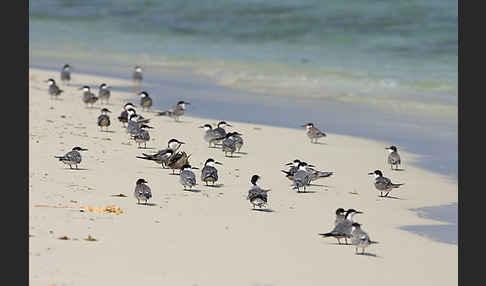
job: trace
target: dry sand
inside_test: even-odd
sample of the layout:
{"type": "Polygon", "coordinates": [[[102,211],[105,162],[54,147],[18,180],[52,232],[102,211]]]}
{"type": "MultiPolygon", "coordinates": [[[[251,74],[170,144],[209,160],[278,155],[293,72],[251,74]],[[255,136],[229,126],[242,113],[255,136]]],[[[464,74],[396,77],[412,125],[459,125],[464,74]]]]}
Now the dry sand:
{"type": "MultiPolygon", "coordinates": [[[[124,102],[140,103],[134,94],[113,91],[108,109],[112,110],[110,132],[101,132],[95,122],[102,106],[98,102],[93,109],[86,108],[81,100],[80,84],[97,85],[103,81],[112,86],[127,86],[132,83],[117,79],[73,73],[73,86],[61,86],[65,91],[58,100],[49,100],[45,80],[50,77],[58,79],[60,73],[30,68],[29,107],[29,267],[30,285],[324,285],[332,284],[347,285],[457,285],[458,246],[438,242],[398,229],[403,225],[441,224],[421,218],[407,209],[457,202],[457,184],[445,177],[410,165],[418,156],[401,151],[404,171],[391,171],[385,161],[387,154],[384,149],[391,142],[378,142],[354,137],[331,134],[320,144],[310,144],[304,131],[260,125],[231,122],[236,130],[244,135],[245,144],[237,158],[225,158],[221,149],[209,149],[198,126],[215,121],[186,116],[181,123],[137,109],[144,117],[153,118],[149,150],[138,150],[135,144],[126,145],[127,137],[117,118],[124,102]],[[144,152],[151,152],[164,148],[171,137],[187,142],[181,149],[191,154],[190,163],[200,169],[207,158],[211,157],[225,164],[218,167],[222,186],[218,188],[197,185],[198,192],[184,191],[176,176],[152,162],[134,158],[144,152]],[[368,247],[368,255],[355,255],[354,246],[337,245],[334,238],[322,239],[317,233],[331,231],[335,211],[338,207],[359,209],[365,213],[354,217],[378,244],[368,247]],[[291,189],[290,182],[280,171],[284,164],[298,157],[324,170],[336,172],[334,176],[315,182],[308,193],[297,193],[291,189]],[[269,212],[254,211],[245,199],[252,174],[262,175],[262,186],[273,189],[269,197],[269,212]],[[407,184],[390,194],[393,198],[379,198],[367,173],[379,168],[395,182],[407,184]],[[79,170],[71,170],[53,157],[65,153],[75,146],[87,148],[79,170]],[[146,178],[153,192],[152,205],[137,205],[133,193],[137,178],[146,178]],[[123,210],[123,214],[108,214],[80,211],[80,206],[104,207],[115,204],[123,210]],[[68,208],[35,207],[39,205],[72,206],[68,208]],[[97,241],[85,241],[89,235],[97,241]],[[128,197],[112,197],[121,193],[128,197]],[[70,240],[59,240],[66,235],[70,240]]],[[[198,184],[201,172],[196,170],[198,184]]]]}

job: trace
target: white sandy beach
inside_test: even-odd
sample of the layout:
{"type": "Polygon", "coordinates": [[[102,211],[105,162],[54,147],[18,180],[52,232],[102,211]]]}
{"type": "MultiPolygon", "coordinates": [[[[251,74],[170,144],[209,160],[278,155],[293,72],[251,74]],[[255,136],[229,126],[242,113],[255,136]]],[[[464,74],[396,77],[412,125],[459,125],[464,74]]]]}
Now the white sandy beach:
{"type": "Polygon", "coordinates": [[[348,136],[330,134],[319,144],[310,144],[305,131],[261,125],[231,122],[234,127],[227,129],[242,132],[245,144],[237,158],[226,158],[220,149],[209,149],[199,126],[216,121],[185,116],[180,123],[137,108],[137,112],[151,119],[149,150],[137,149],[137,144],[127,145],[127,136],[117,119],[123,104],[130,101],[138,106],[139,100],[134,94],[112,91],[110,103],[106,107],[112,111],[110,132],[101,132],[95,122],[103,105],[98,102],[93,109],[84,107],[78,87],[85,84],[94,86],[104,82],[111,86],[127,86],[132,84],[123,80],[74,73],[72,86],[59,85],[64,91],[58,100],[49,100],[45,80],[51,77],[59,81],[59,73],[29,68],[29,285],[249,285],[324,285],[338,283],[342,285],[456,285],[458,281],[458,245],[436,242],[400,229],[404,225],[441,224],[421,218],[408,209],[458,202],[458,184],[445,177],[413,166],[416,155],[401,151],[404,171],[391,171],[386,162],[386,147],[400,142],[379,142],[348,136]],[[183,191],[177,176],[150,161],[136,159],[137,154],[154,152],[165,147],[171,137],[186,142],[181,149],[191,155],[190,164],[201,169],[204,161],[211,157],[224,164],[218,167],[222,187],[216,188],[200,184],[200,171],[196,170],[198,192],[183,191]],[[334,238],[323,239],[317,234],[332,230],[335,210],[340,207],[357,209],[365,213],[354,217],[377,244],[367,248],[368,255],[355,255],[354,246],[337,245],[334,238]],[[297,157],[325,171],[334,171],[335,175],[315,182],[308,193],[296,193],[280,170],[297,157]],[[246,198],[252,174],[261,175],[263,187],[273,189],[269,196],[269,212],[252,210],[246,198]],[[379,198],[368,173],[380,168],[393,182],[406,184],[389,194],[395,198],[379,198]],[[87,148],[79,170],[71,170],[53,157],[70,151],[75,146],[87,148]],[[137,178],[146,179],[153,192],[152,205],[137,205],[133,193],[137,178]],[[114,204],[123,210],[123,214],[106,214],[80,211],[81,206],[103,207],[114,204]],[[73,208],[35,207],[37,205],[68,206],[73,208]],[[89,234],[98,241],[85,241],[89,234]],[[120,192],[128,197],[113,197],[120,192]],[[65,235],[70,240],[58,240],[65,235]]]}

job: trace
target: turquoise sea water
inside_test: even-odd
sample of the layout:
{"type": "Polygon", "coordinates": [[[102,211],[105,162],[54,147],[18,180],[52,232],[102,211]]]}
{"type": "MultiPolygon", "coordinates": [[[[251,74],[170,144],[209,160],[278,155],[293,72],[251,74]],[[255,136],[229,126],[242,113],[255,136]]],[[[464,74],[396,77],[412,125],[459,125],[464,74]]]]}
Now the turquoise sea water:
{"type": "Polygon", "coordinates": [[[142,1],[130,0],[108,1],[78,1],[38,0],[30,2],[30,49],[39,55],[61,52],[82,57],[85,52],[141,64],[189,66],[198,73],[213,77],[221,84],[253,91],[317,98],[328,98],[369,104],[379,108],[418,114],[425,112],[454,121],[457,113],[457,65],[458,55],[457,0],[431,0],[427,1],[353,0],[346,1],[314,0],[295,1],[283,0],[202,0],[198,1],[176,0],[142,1]]]}

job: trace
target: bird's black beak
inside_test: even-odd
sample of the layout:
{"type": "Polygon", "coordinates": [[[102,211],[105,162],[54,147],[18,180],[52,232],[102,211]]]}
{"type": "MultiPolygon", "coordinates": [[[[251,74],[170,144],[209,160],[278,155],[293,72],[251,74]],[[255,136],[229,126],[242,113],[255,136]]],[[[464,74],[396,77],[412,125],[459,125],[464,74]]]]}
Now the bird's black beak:
{"type": "Polygon", "coordinates": [[[198,169],[200,168],[194,167],[191,168],[194,169],[198,169]]]}
{"type": "Polygon", "coordinates": [[[301,127],[306,127],[308,125],[301,125],[301,127]]]}
{"type": "Polygon", "coordinates": [[[223,165],[223,164],[219,162],[215,162],[215,164],[222,165],[223,165]]]}
{"type": "Polygon", "coordinates": [[[233,127],[232,125],[228,124],[226,124],[226,126],[233,127]]]}
{"type": "Polygon", "coordinates": [[[82,148],[80,149],[83,151],[88,151],[88,149],[82,148]]]}
{"type": "Polygon", "coordinates": [[[357,214],[362,214],[364,213],[360,211],[356,211],[357,214]]]}
{"type": "Polygon", "coordinates": [[[372,172],[370,173],[367,174],[369,175],[373,175],[375,173],[372,172]]]}
{"type": "Polygon", "coordinates": [[[287,166],[293,165],[293,162],[289,162],[291,163],[284,164],[287,166]]]}
{"type": "Polygon", "coordinates": [[[307,165],[309,167],[316,167],[313,165],[309,165],[311,164],[307,165]]]}
{"type": "Polygon", "coordinates": [[[178,141],[179,144],[185,144],[185,142],[178,141]]]}

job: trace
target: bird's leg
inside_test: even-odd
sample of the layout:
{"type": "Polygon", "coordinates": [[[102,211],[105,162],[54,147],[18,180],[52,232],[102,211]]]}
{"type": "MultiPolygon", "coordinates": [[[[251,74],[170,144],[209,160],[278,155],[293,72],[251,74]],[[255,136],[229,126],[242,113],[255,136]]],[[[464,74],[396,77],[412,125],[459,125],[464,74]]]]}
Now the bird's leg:
{"type": "Polygon", "coordinates": [[[337,238],[339,244],[341,245],[340,238],[337,238]]]}
{"type": "Polygon", "coordinates": [[[76,163],[75,167],[76,165],[76,169],[78,169],[78,165],[76,163]]]}
{"type": "Polygon", "coordinates": [[[383,195],[381,191],[380,192],[380,197],[383,197],[383,195]]]}
{"type": "Polygon", "coordinates": [[[389,193],[388,191],[385,195],[385,197],[387,197],[389,193]]]}
{"type": "Polygon", "coordinates": [[[356,247],[355,252],[357,255],[358,251],[358,247],[356,247]]]}
{"type": "Polygon", "coordinates": [[[345,244],[348,245],[347,237],[345,237],[345,244]]]}
{"type": "Polygon", "coordinates": [[[140,204],[140,200],[138,198],[137,200],[137,204],[140,204]]]}

